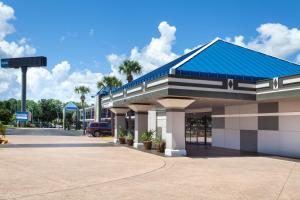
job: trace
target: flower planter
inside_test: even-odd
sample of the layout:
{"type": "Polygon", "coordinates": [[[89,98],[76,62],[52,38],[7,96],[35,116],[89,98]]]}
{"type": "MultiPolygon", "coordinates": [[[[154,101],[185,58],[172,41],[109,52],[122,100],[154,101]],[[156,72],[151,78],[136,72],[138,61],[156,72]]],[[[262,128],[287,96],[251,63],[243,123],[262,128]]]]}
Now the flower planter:
{"type": "Polygon", "coordinates": [[[164,153],[166,144],[164,143],[166,142],[161,142],[163,143],[160,143],[156,145],[157,147],[157,152],[164,153]]]}
{"type": "Polygon", "coordinates": [[[152,145],[152,141],[145,141],[143,142],[145,150],[151,150],[152,145]]]}
{"type": "Polygon", "coordinates": [[[0,144],[7,144],[8,142],[8,140],[4,139],[0,139],[0,144]]]}
{"type": "Polygon", "coordinates": [[[127,139],[127,142],[128,146],[133,146],[133,139],[127,139]]]}
{"type": "Polygon", "coordinates": [[[119,140],[120,145],[121,144],[125,144],[126,142],[125,138],[124,137],[120,137],[119,140]]]}

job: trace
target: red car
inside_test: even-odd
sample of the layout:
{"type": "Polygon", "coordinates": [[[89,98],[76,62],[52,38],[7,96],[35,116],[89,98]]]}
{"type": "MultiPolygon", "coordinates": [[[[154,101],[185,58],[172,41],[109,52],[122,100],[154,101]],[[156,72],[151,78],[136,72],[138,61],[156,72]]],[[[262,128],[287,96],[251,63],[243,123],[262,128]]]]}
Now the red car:
{"type": "Polygon", "coordinates": [[[97,137],[107,135],[112,135],[112,131],[111,124],[110,122],[92,122],[92,124],[91,122],[87,128],[87,133],[88,133],[94,136],[95,137],[97,137]]]}

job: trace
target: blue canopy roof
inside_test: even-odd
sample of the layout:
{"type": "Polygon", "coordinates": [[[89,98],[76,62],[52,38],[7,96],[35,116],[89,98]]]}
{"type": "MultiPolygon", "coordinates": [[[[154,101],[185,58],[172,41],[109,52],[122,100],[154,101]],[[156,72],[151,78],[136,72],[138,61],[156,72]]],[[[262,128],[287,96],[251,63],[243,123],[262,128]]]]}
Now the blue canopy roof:
{"type": "Polygon", "coordinates": [[[66,110],[77,110],[78,108],[73,102],[69,102],[64,108],[66,110]]]}
{"type": "Polygon", "coordinates": [[[224,41],[220,39],[216,39],[210,43],[194,50],[160,67],[120,87],[113,89],[112,92],[118,91],[139,85],[145,81],[150,81],[169,74],[170,73],[170,69],[174,67],[182,61],[186,60],[187,61],[175,68],[175,74],[179,75],[208,77],[241,79],[242,80],[255,81],[269,78],[287,76],[289,75],[300,74],[300,65],[258,52],[236,45],[224,41]],[[188,57],[193,55],[194,57],[189,60],[188,57]]]}
{"type": "Polygon", "coordinates": [[[188,75],[205,76],[211,76],[229,78],[251,79],[256,80],[291,75],[300,73],[300,66],[296,64],[273,57],[262,53],[238,46],[222,40],[218,40],[202,51],[192,59],[182,65],[176,69],[176,74],[188,75]]]}

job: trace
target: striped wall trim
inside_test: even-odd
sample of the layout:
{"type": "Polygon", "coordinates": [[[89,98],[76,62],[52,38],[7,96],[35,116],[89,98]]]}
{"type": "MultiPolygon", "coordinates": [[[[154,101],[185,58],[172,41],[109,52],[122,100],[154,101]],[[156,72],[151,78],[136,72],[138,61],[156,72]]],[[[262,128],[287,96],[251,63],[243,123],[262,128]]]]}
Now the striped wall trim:
{"type": "Polygon", "coordinates": [[[185,83],[190,83],[199,84],[208,85],[221,86],[223,85],[223,81],[218,81],[208,80],[190,79],[174,78],[168,78],[168,81],[172,82],[185,83]]]}
{"type": "Polygon", "coordinates": [[[220,92],[231,93],[248,94],[256,94],[256,92],[255,91],[251,91],[235,90],[231,90],[215,88],[196,87],[188,86],[183,86],[171,85],[167,87],[170,89],[175,89],[188,90],[205,91],[220,92]]]}
{"type": "Polygon", "coordinates": [[[222,117],[220,118],[226,117],[224,118],[239,117],[250,117],[267,116],[300,116],[300,112],[283,112],[281,113],[261,113],[245,114],[233,114],[217,115],[212,115],[213,118],[218,118],[222,117]]]}
{"type": "Polygon", "coordinates": [[[256,88],[259,89],[266,88],[270,87],[270,83],[268,82],[266,83],[260,83],[256,85],[256,88]]]}
{"type": "Polygon", "coordinates": [[[149,83],[148,83],[146,87],[148,88],[163,84],[168,82],[168,78],[167,78],[157,81],[149,83]]]}
{"type": "Polygon", "coordinates": [[[103,96],[102,101],[105,101],[110,100],[110,96],[106,96],[108,97],[104,97],[103,96]]]}
{"type": "Polygon", "coordinates": [[[134,88],[127,91],[127,94],[133,93],[138,91],[142,90],[142,87],[140,86],[135,88],[134,88]]]}
{"type": "Polygon", "coordinates": [[[300,87],[291,87],[293,88],[280,89],[269,91],[257,92],[258,95],[263,94],[275,93],[282,92],[291,91],[296,90],[300,90],[300,87]]]}
{"type": "Polygon", "coordinates": [[[123,96],[123,92],[119,92],[121,93],[117,93],[113,95],[113,98],[117,98],[118,97],[123,96]]]}
{"type": "Polygon", "coordinates": [[[157,90],[152,90],[147,92],[147,91],[143,93],[139,94],[135,94],[127,97],[124,97],[120,99],[114,100],[114,102],[123,101],[126,99],[129,99],[134,98],[139,96],[153,93],[168,89],[168,87],[162,87],[164,88],[155,89],[157,90]]]}
{"type": "Polygon", "coordinates": [[[247,88],[256,88],[256,85],[255,84],[243,83],[238,83],[238,87],[247,88]]]}
{"type": "Polygon", "coordinates": [[[297,78],[285,79],[282,81],[283,85],[286,85],[295,83],[299,83],[300,81],[300,77],[297,78]]]}

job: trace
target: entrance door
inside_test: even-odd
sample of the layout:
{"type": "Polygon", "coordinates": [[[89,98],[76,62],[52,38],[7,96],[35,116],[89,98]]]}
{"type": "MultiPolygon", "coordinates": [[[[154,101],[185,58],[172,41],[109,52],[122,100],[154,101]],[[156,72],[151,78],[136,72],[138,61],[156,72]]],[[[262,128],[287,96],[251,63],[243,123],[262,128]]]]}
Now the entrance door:
{"type": "Polygon", "coordinates": [[[189,144],[193,144],[210,145],[211,143],[211,114],[210,112],[206,112],[204,113],[188,113],[186,114],[185,125],[186,125],[185,134],[186,143],[189,144]]]}

